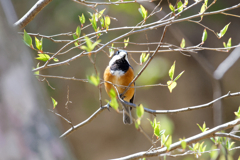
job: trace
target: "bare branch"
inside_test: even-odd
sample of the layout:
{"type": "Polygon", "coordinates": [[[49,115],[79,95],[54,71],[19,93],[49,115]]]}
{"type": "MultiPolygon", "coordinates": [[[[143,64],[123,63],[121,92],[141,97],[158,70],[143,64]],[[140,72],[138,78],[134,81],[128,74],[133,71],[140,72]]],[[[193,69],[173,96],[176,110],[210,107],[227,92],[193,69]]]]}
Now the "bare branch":
{"type": "Polygon", "coordinates": [[[32,21],[35,17],[45,6],[49,4],[52,0],[38,0],[38,1],[24,16],[13,25],[16,26],[20,28],[21,29],[25,27],[28,23],[32,21]]]}
{"type": "MultiPolygon", "coordinates": [[[[200,141],[200,140],[208,138],[214,136],[215,133],[222,130],[227,130],[225,129],[231,128],[239,124],[240,124],[240,119],[236,119],[236,120],[231,121],[227,123],[220,125],[211,129],[196,135],[188,138],[184,140],[187,144],[188,145],[189,145],[196,142],[200,141]]],[[[159,155],[176,149],[181,147],[181,141],[179,141],[174,143],[170,146],[170,150],[168,151],[167,152],[167,147],[164,147],[160,149],[156,150],[149,151],[145,151],[139,152],[134,154],[119,158],[115,159],[111,159],[114,160],[132,160],[147,157],[155,157],[159,155]]]]}
{"type": "Polygon", "coordinates": [[[74,126],[61,135],[60,138],[64,138],[71,134],[72,132],[84,126],[89,123],[94,119],[104,110],[109,107],[106,105],[102,107],[101,107],[96,111],[88,118],[84,121],[74,126]]]}
{"type": "Polygon", "coordinates": [[[240,141],[240,137],[230,133],[215,133],[214,136],[217,137],[227,137],[233,140],[240,141]]]}
{"type": "MultiPolygon", "coordinates": [[[[170,110],[154,110],[146,108],[144,108],[144,111],[155,115],[156,114],[175,114],[183,112],[189,111],[211,107],[213,103],[214,103],[222,99],[228,98],[229,97],[240,96],[240,92],[230,93],[230,92],[212,101],[205,104],[194,106],[178,109],[170,110]]],[[[135,104],[124,101],[124,103],[125,103],[130,106],[136,108],[136,105],[135,104]]]]}

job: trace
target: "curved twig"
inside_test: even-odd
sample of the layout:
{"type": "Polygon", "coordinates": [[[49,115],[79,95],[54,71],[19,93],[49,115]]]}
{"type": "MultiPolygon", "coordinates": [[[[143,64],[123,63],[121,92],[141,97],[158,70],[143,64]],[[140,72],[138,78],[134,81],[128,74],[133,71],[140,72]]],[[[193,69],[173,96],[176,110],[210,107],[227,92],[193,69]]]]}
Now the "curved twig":
{"type": "Polygon", "coordinates": [[[49,4],[52,0],[38,0],[38,1],[24,16],[16,22],[15,21],[14,26],[16,26],[20,28],[21,29],[25,27],[28,23],[32,21],[35,17],[45,6],[49,4]]]}

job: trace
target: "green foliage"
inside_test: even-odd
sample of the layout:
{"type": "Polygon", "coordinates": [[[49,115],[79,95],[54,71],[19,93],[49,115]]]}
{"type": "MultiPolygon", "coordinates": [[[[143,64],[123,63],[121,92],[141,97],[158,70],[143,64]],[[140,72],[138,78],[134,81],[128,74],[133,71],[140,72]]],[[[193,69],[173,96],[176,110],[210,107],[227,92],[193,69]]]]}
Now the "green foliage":
{"type": "Polygon", "coordinates": [[[55,99],[51,97],[53,105],[53,109],[55,109],[55,108],[58,103],[55,99]]]}
{"type": "Polygon", "coordinates": [[[235,142],[231,142],[229,141],[231,140],[227,139],[225,144],[225,148],[229,150],[231,149],[235,142]]]}
{"type": "MultiPolygon", "coordinates": [[[[38,54],[38,57],[34,59],[37,59],[45,62],[51,58],[48,54],[38,54]]],[[[54,61],[57,62],[59,61],[57,58],[53,58],[54,61]]]]}
{"type": "Polygon", "coordinates": [[[85,22],[85,17],[83,13],[82,12],[82,16],[79,16],[79,20],[81,24],[82,28],[85,22]]]}
{"type": "Polygon", "coordinates": [[[141,124],[140,118],[139,120],[138,118],[135,122],[135,128],[138,129],[140,124],[141,124]]]}
{"type": "Polygon", "coordinates": [[[181,146],[184,151],[187,145],[186,140],[185,142],[185,138],[181,139],[182,138],[178,139],[181,141],[181,146]]]}
{"type": "Polygon", "coordinates": [[[76,33],[75,33],[77,37],[80,37],[81,31],[80,27],[79,25],[76,29],[76,33]]]}
{"type": "Polygon", "coordinates": [[[237,112],[234,112],[234,114],[238,117],[236,118],[240,118],[240,105],[237,112]]]}
{"type": "Polygon", "coordinates": [[[170,91],[171,94],[172,92],[172,91],[177,85],[176,80],[178,80],[184,72],[183,70],[174,80],[173,80],[175,69],[175,60],[169,71],[169,76],[171,80],[169,81],[167,81],[169,91],[170,91]]]}
{"type": "Polygon", "coordinates": [[[202,128],[199,124],[197,124],[201,131],[204,132],[208,130],[210,128],[206,128],[206,125],[204,121],[202,128]]]}
{"type": "Polygon", "coordinates": [[[40,42],[36,36],[35,38],[35,45],[36,47],[39,51],[39,53],[42,53],[42,44],[43,38],[41,38],[40,42]]]}
{"type": "Polygon", "coordinates": [[[111,21],[109,16],[105,16],[105,27],[107,31],[108,31],[111,21]]]}
{"type": "Polygon", "coordinates": [[[224,28],[219,32],[221,33],[217,33],[218,37],[218,38],[222,38],[225,34],[227,31],[228,28],[230,24],[229,22],[228,24],[224,26],[224,28]]]}
{"type": "Polygon", "coordinates": [[[85,45],[81,46],[81,49],[88,51],[86,52],[91,52],[101,41],[102,40],[98,40],[92,44],[91,40],[86,36],[85,37],[85,41],[87,46],[83,46],[85,45]]]}
{"type": "Polygon", "coordinates": [[[183,4],[180,0],[177,4],[177,6],[178,12],[182,12],[183,8],[183,4]]]}
{"type": "Polygon", "coordinates": [[[188,0],[184,0],[184,6],[187,6],[188,4],[188,0]]]}
{"type": "Polygon", "coordinates": [[[97,76],[93,75],[89,76],[87,76],[88,81],[92,84],[96,86],[98,86],[100,82],[100,79],[98,75],[97,76]]]}
{"type": "Polygon", "coordinates": [[[147,11],[141,4],[140,7],[138,10],[142,16],[144,20],[147,18],[147,11]]]}
{"type": "Polygon", "coordinates": [[[109,95],[111,99],[111,101],[105,100],[108,104],[109,102],[109,104],[113,109],[118,110],[119,105],[118,104],[117,99],[117,95],[114,89],[112,89],[109,91],[109,95]]]}
{"type": "Polygon", "coordinates": [[[170,10],[174,13],[175,13],[175,9],[173,5],[170,3],[169,6],[170,10]]]}
{"type": "Polygon", "coordinates": [[[165,144],[165,147],[166,145],[168,152],[171,148],[172,140],[172,136],[169,136],[165,144]]]}
{"type": "Polygon", "coordinates": [[[226,49],[230,50],[231,46],[231,39],[230,37],[226,45],[225,41],[224,43],[223,41],[223,45],[226,49]]]}
{"type": "Polygon", "coordinates": [[[207,37],[207,33],[206,29],[204,29],[202,37],[202,44],[206,41],[207,37]]]}
{"type": "Polygon", "coordinates": [[[89,19],[91,23],[94,30],[96,31],[97,29],[97,23],[96,19],[95,14],[92,14],[92,19],[89,19]]]}
{"type": "Polygon", "coordinates": [[[24,30],[24,37],[23,35],[24,42],[26,45],[32,48],[33,48],[32,43],[32,39],[30,35],[25,31],[27,30],[24,30]]]}
{"type": "Polygon", "coordinates": [[[128,39],[124,39],[124,48],[126,48],[128,46],[129,38],[128,36],[128,39]]]}
{"type": "Polygon", "coordinates": [[[144,108],[142,104],[140,104],[140,105],[136,107],[136,114],[138,118],[142,118],[142,117],[144,113],[144,108]]]}
{"type": "Polygon", "coordinates": [[[149,56],[149,54],[143,53],[142,53],[140,57],[140,63],[141,65],[148,60],[149,56]]]}
{"type": "Polygon", "coordinates": [[[196,159],[199,155],[200,157],[203,151],[204,152],[206,149],[206,144],[205,146],[203,141],[200,145],[199,141],[198,143],[195,144],[195,143],[192,144],[192,148],[191,146],[188,146],[191,151],[195,152],[196,159]]]}
{"type": "Polygon", "coordinates": [[[181,48],[185,48],[185,39],[183,37],[180,45],[181,48]]]}

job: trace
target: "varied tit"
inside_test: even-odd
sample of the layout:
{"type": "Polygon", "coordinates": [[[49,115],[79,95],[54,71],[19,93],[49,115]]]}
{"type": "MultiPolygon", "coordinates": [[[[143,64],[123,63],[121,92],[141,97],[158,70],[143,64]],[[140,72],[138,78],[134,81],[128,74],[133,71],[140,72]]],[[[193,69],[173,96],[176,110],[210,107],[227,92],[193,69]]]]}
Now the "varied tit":
{"type": "MultiPolygon", "coordinates": [[[[128,55],[126,51],[122,50],[119,50],[114,53],[109,62],[109,64],[105,70],[104,75],[104,81],[108,81],[116,85],[115,88],[112,84],[105,82],[105,89],[108,94],[109,94],[110,90],[112,89],[116,90],[117,89],[119,94],[121,95],[125,90],[128,85],[129,85],[134,78],[134,72],[128,60],[128,55]],[[122,85],[122,86],[118,86],[118,85],[122,85]],[[123,86],[127,86],[125,87],[121,87],[123,86]]],[[[121,103],[123,107],[123,123],[126,124],[132,124],[132,122],[131,111],[132,107],[128,107],[125,103],[121,103]],[[125,113],[127,112],[128,114],[125,113]]],[[[134,87],[134,83],[132,83],[131,86],[123,96],[122,94],[123,100],[124,100],[128,102],[133,103],[134,95],[135,91],[134,87]]]]}

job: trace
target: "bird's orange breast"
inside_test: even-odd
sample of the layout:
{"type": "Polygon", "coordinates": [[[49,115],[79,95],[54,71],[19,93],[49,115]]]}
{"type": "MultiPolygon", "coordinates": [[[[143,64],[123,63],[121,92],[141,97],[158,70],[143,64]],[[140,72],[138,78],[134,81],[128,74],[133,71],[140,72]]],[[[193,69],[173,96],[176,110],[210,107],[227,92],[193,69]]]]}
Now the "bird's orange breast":
{"type": "MultiPolygon", "coordinates": [[[[127,72],[121,76],[112,75],[110,71],[110,67],[108,66],[105,71],[104,74],[104,81],[108,81],[113,83],[114,84],[119,85],[123,85],[121,86],[116,86],[117,89],[119,94],[123,93],[126,88],[129,84],[133,79],[134,77],[134,73],[132,68],[130,66],[127,72]],[[122,87],[125,86],[127,86],[126,87],[122,87]]],[[[127,92],[124,95],[124,100],[129,102],[132,97],[133,97],[134,93],[134,88],[129,88],[127,92]]],[[[112,84],[106,82],[105,83],[105,89],[108,94],[109,94],[110,89],[112,88],[116,91],[112,84]]],[[[130,86],[132,87],[135,85],[133,84],[130,86]]]]}

